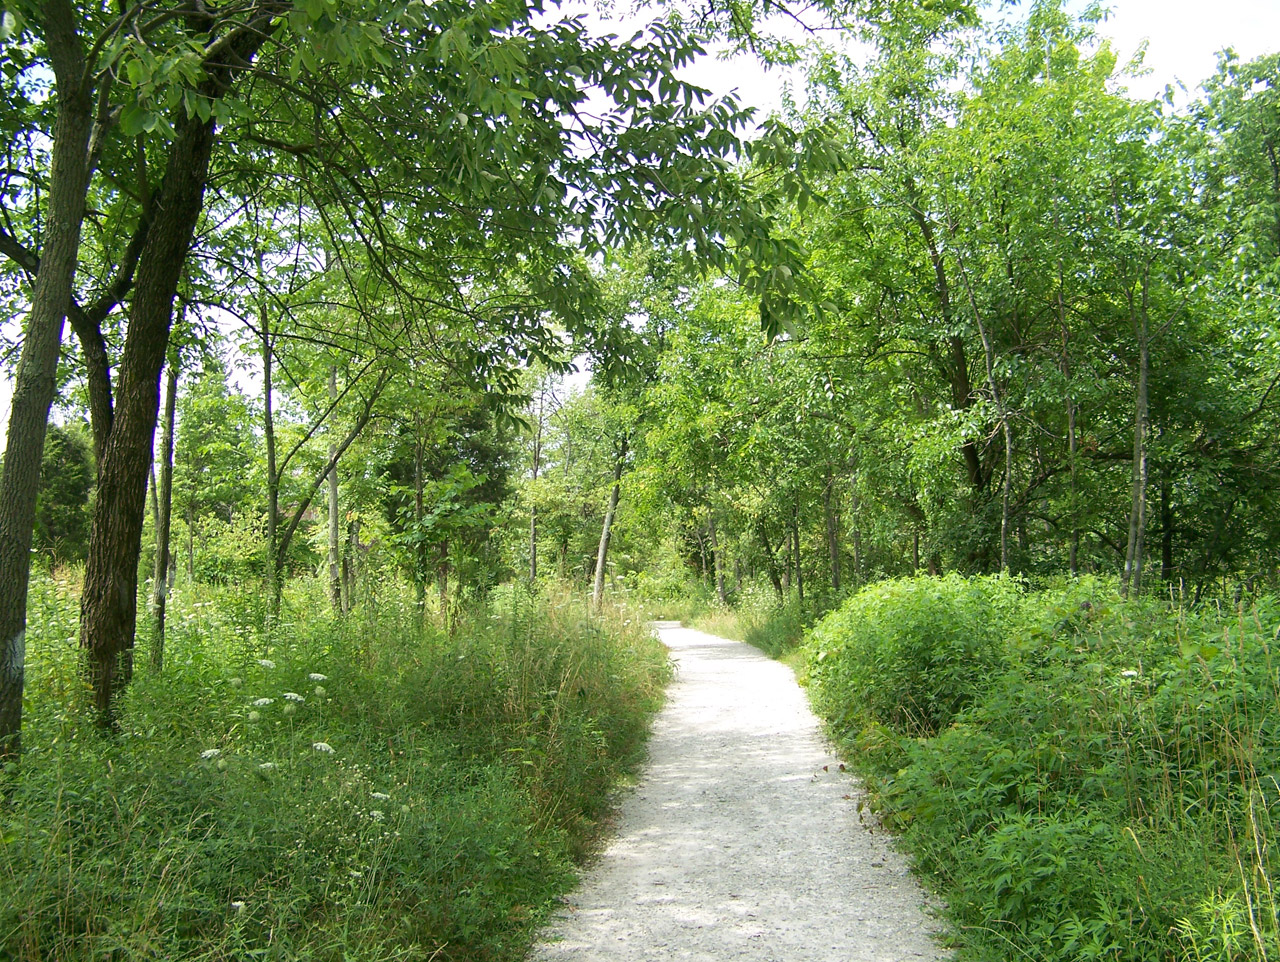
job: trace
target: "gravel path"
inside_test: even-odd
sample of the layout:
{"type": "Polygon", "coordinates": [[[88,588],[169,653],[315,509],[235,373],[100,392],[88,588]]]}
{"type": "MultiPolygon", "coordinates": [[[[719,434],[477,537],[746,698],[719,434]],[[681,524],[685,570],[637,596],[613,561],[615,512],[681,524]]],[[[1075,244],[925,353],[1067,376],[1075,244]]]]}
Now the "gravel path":
{"type": "Polygon", "coordinates": [[[635,962],[639,960],[750,960],[754,962],[885,962],[947,958],[928,935],[934,926],[922,908],[924,896],[884,837],[863,827],[857,809],[857,786],[824,744],[817,721],[789,669],[746,645],[660,622],[659,635],[672,651],[679,669],[650,741],[650,759],[639,786],[623,800],[617,837],[533,950],[533,962],[635,962]]]}

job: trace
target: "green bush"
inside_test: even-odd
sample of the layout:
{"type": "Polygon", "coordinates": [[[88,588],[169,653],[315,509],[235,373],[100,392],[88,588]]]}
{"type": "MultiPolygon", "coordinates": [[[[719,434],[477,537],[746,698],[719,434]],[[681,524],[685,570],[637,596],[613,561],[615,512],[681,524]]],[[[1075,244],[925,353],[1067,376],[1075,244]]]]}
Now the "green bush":
{"type": "Polygon", "coordinates": [[[1001,662],[1003,636],[1018,603],[1019,585],[1007,579],[968,579],[953,575],[942,578],[918,577],[885,582],[865,588],[819,622],[808,637],[809,677],[819,710],[846,736],[870,725],[884,725],[904,734],[931,735],[945,727],[955,715],[983,691],[1001,662]]]}
{"type": "Polygon", "coordinates": [[[280,623],[268,637],[243,587],[174,592],[164,673],[149,673],[140,652],[138,676],[122,698],[118,734],[104,738],[81,713],[75,637],[76,583],[65,574],[33,580],[25,751],[20,770],[8,774],[0,816],[0,959],[336,960],[497,960],[521,958],[539,921],[573,877],[574,863],[592,844],[615,780],[637,759],[668,673],[665,651],[636,624],[610,614],[590,619],[581,600],[504,595],[504,608],[477,610],[451,636],[424,622],[408,591],[384,585],[379,603],[335,619],[324,602],[323,585],[293,585],[280,623]]]}
{"type": "MultiPolygon", "coordinates": [[[[1105,582],[1081,579],[1035,591],[1006,613],[1000,663],[949,724],[930,737],[910,737],[882,723],[851,730],[855,761],[887,823],[899,832],[920,873],[942,893],[964,959],[1147,962],[1186,959],[1220,962],[1280,959],[1275,893],[1280,759],[1280,683],[1271,650],[1280,631],[1280,606],[1265,598],[1251,611],[1184,610],[1154,598],[1124,600],[1105,582]]],[[[837,726],[854,711],[830,699],[824,709],[837,726]]]]}

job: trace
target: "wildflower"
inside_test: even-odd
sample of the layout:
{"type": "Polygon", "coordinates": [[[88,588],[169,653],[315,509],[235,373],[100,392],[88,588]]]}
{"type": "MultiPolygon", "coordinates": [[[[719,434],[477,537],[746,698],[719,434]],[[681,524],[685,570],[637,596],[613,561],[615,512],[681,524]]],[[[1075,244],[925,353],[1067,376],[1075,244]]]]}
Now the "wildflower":
{"type": "Polygon", "coordinates": [[[239,688],[243,685],[243,680],[239,677],[233,677],[229,679],[229,685],[233,688],[239,688]]]}
{"type": "Polygon", "coordinates": [[[1126,670],[1121,672],[1121,676],[1125,678],[1133,678],[1138,676],[1138,672],[1135,670],[1126,670]]]}
{"type": "Polygon", "coordinates": [[[287,716],[291,716],[295,714],[297,709],[295,704],[290,702],[285,705],[283,709],[283,713],[287,716]]]}
{"type": "Polygon", "coordinates": [[[273,770],[277,767],[275,763],[271,762],[263,762],[258,765],[259,770],[265,772],[269,772],[273,770]]]}
{"type": "Polygon", "coordinates": [[[252,702],[253,706],[258,707],[265,707],[271,705],[274,701],[274,699],[269,697],[263,697],[257,699],[252,702]]]}
{"type": "Polygon", "coordinates": [[[200,752],[200,758],[204,760],[211,760],[221,755],[221,750],[218,748],[210,748],[200,752]]]}
{"type": "Polygon", "coordinates": [[[255,710],[249,712],[247,718],[250,723],[255,723],[259,721],[261,717],[260,713],[255,710]]]}
{"type": "Polygon", "coordinates": [[[328,680],[326,675],[319,673],[313,673],[308,674],[308,679],[313,682],[323,682],[328,680]]]}
{"type": "Polygon", "coordinates": [[[245,908],[246,903],[243,901],[237,900],[230,903],[231,908],[237,913],[242,912],[245,908]]]}
{"type": "Polygon", "coordinates": [[[380,792],[371,792],[371,797],[377,800],[386,801],[390,799],[390,795],[380,792]]]}
{"type": "Polygon", "coordinates": [[[315,697],[322,698],[327,694],[326,690],[323,686],[317,685],[314,690],[315,697]]]}
{"type": "Polygon", "coordinates": [[[328,743],[322,742],[313,743],[313,749],[326,754],[333,754],[334,750],[328,743]]]}
{"type": "Polygon", "coordinates": [[[305,697],[293,692],[284,692],[282,696],[285,699],[294,702],[301,703],[305,702],[305,697]]]}
{"type": "Polygon", "coordinates": [[[258,664],[264,668],[269,669],[273,669],[277,666],[273,660],[265,659],[258,659],[258,664]]]}
{"type": "Polygon", "coordinates": [[[410,806],[407,804],[402,804],[400,810],[402,814],[408,814],[410,811],[410,806]]]}
{"type": "Polygon", "coordinates": [[[368,814],[373,821],[382,821],[385,816],[383,811],[379,810],[370,810],[368,814]]]}

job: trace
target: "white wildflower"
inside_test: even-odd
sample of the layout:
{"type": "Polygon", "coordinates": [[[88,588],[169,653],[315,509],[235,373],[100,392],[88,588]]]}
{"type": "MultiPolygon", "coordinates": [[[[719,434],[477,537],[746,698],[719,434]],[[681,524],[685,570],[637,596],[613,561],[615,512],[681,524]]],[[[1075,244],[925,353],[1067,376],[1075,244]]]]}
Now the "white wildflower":
{"type": "Polygon", "coordinates": [[[216,758],[221,755],[221,750],[218,748],[210,748],[200,752],[200,758],[204,760],[210,760],[216,758]]]}
{"type": "Polygon", "coordinates": [[[272,762],[263,762],[258,765],[259,770],[265,772],[269,772],[277,768],[276,764],[272,762]]]}
{"type": "Polygon", "coordinates": [[[285,699],[294,702],[301,703],[305,702],[305,697],[293,692],[284,692],[282,696],[285,699]]]}
{"type": "Polygon", "coordinates": [[[1133,678],[1137,677],[1139,673],[1135,670],[1126,670],[1121,672],[1121,676],[1125,678],[1133,678]]]}
{"type": "Polygon", "coordinates": [[[313,749],[326,754],[334,754],[334,749],[328,743],[322,742],[313,743],[313,749]]]}
{"type": "Polygon", "coordinates": [[[237,900],[230,903],[231,908],[237,913],[242,912],[245,908],[247,904],[243,901],[237,900]]]}
{"type": "Polygon", "coordinates": [[[274,701],[274,699],[269,697],[262,697],[254,700],[252,703],[254,707],[265,707],[271,705],[274,701]]]}
{"type": "Polygon", "coordinates": [[[380,810],[370,810],[368,814],[373,821],[382,821],[385,816],[384,812],[380,810]]]}
{"type": "Polygon", "coordinates": [[[385,801],[390,800],[390,795],[385,793],[375,791],[371,793],[371,798],[381,801],[385,801]]]}
{"type": "Polygon", "coordinates": [[[274,661],[267,659],[258,659],[258,664],[264,668],[269,669],[273,669],[277,666],[274,661]]]}
{"type": "Polygon", "coordinates": [[[313,682],[323,682],[328,680],[327,676],[323,674],[313,672],[308,675],[308,679],[313,682]]]}

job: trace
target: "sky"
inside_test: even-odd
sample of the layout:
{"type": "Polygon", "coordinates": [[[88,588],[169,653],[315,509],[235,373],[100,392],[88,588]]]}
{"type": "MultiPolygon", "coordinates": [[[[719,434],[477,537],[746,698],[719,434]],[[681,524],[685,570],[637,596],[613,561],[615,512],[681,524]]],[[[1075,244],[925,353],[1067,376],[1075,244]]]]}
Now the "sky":
{"type": "MultiPolygon", "coordinates": [[[[1214,72],[1217,51],[1231,46],[1243,60],[1280,50],[1280,0],[1110,0],[1111,13],[1099,27],[1099,33],[1112,39],[1121,63],[1127,62],[1144,42],[1148,44],[1144,62],[1151,72],[1147,76],[1131,79],[1126,86],[1138,97],[1158,96],[1168,84],[1181,84],[1193,93],[1200,83],[1214,72]]],[[[736,89],[741,99],[758,107],[762,116],[779,106],[785,77],[776,72],[767,73],[747,57],[728,62],[710,61],[688,72],[688,79],[723,94],[736,89]]],[[[8,431],[10,384],[0,375],[0,427],[8,431]]],[[[1072,7],[1083,8],[1086,0],[1072,0],[1072,7]]]]}

